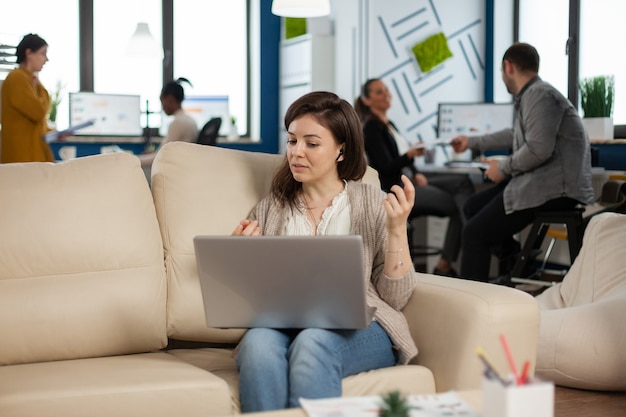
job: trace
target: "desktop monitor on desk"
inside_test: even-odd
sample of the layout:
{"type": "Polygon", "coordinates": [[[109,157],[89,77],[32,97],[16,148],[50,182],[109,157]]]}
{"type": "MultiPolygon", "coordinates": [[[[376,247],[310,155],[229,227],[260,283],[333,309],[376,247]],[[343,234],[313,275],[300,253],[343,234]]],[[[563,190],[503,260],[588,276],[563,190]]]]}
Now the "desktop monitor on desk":
{"type": "Polygon", "coordinates": [[[132,136],[139,137],[143,135],[143,129],[140,122],[141,112],[139,95],[107,94],[88,92],[69,93],[70,119],[70,126],[77,125],[89,120],[95,120],[94,124],[76,132],[76,136],[132,136]]]}
{"type": "Polygon", "coordinates": [[[513,103],[439,103],[438,114],[437,132],[439,138],[452,138],[459,135],[465,135],[470,136],[492,133],[507,128],[511,128],[513,124],[514,112],[513,103]]]}
{"type": "MultiPolygon", "coordinates": [[[[513,103],[490,103],[481,102],[477,103],[439,103],[438,110],[437,135],[439,139],[451,139],[456,136],[461,135],[471,136],[492,133],[507,128],[512,128],[514,119],[514,107],[513,103]]],[[[458,160],[472,160],[472,151],[468,151],[461,157],[454,158],[458,160]]]]}
{"type": "MultiPolygon", "coordinates": [[[[221,117],[222,121],[219,133],[220,136],[227,136],[230,132],[231,122],[230,124],[229,101],[229,96],[186,96],[182,103],[182,107],[186,114],[193,118],[200,130],[211,118],[221,117]]],[[[159,130],[159,135],[163,137],[167,136],[169,125],[173,118],[168,116],[163,113],[161,126],[159,130]]]]}

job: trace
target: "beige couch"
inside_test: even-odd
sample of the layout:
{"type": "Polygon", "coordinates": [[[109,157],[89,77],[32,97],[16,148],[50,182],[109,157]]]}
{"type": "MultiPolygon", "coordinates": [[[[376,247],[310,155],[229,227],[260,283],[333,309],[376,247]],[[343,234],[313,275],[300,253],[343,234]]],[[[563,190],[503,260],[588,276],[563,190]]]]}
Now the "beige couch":
{"type": "MultiPolygon", "coordinates": [[[[165,145],[153,163],[151,191],[136,157],[123,153],[87,157],[57,164],[40,163],[0,165],[0,401],[0,416],[207,416],[238,413],[237,375],[230,345],[238,341],[243,331],[206,328],[191,238],[198,234],[227,234],[267,191],[271,175],[282,156],[244,152],[184,143],[165,145]],[[199,342],[192,348],[171,349],[184,341],[199,342]]],[[[535,357],[540,313],[534,298],[511,288],[423,274],[405,312],[420,353],[412,364],[360,374],[344,380],[345,395],[377,394],[396,389],[414,393],[479,388],[482,368],[474,349],[481,345],[502,370],[507,366],[497,336],[505,332],[518,362],[535,357]]]]}
{"type": "Polygon", "coordinates": [[[537,297],[541,312],[539,348],[537,360],[537,373],[546,379],[554,380],[555,384],[582,389],[626,391],[626,214],[604,213],[592,218],[586,229],[581,251],[563,281],[545,291],[537,297]]]}

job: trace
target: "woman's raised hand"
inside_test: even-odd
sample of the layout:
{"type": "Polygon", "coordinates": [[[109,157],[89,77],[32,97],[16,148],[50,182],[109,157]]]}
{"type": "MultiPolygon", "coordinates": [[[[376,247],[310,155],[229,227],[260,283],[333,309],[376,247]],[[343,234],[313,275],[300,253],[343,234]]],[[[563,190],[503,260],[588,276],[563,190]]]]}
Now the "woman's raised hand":
{"type": "Polygon", "coordinates": [[[403,188],[398,185],[393,185],[384,202],[384,206],[387,214],[386,221],[386,225],[389,234],[397,233],[401,235],[406,235],[406,226],[409,214],[411,213],[414,203],[415,193],[415,189],[408,177],[402,175],[401,179],[403,183],[403,188]]]}

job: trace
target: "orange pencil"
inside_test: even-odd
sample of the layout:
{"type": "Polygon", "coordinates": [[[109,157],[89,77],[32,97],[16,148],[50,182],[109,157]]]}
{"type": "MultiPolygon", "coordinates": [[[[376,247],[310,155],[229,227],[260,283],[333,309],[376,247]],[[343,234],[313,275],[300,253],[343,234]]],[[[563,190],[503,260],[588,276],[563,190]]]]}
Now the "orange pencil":
{"type": "Polygon", "coordinates": [[[516,366],[511,352],[508,343],[504,334],[500,334],[500,339],[512,373],[515,379],[517,385],[522,385],[519,374],[517,372],[516,366]]]}
{"type": "Polygon", "coordinates": [[[521,384],[526,384],[528,381],[528,373],[530,364],[530,360],[526,360],[523,365],[521,376],[520,375],[521,384]]]}

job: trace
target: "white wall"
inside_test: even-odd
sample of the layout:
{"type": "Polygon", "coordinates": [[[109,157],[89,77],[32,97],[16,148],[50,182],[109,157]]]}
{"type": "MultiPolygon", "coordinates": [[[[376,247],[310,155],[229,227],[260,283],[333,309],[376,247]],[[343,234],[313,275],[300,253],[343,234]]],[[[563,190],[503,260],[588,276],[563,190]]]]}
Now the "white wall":
{"type": "Polygon", "coordinates": [[[485,0],[468,0],[461,2],[452,2],[444,0],[418,0],[409,2],[402,0],[334,0],[331,4],[334,22],[336,42],[336,92],[352,103],[357,96],[362,83],[369,78],[380,77],[389,87],[394,97],[389,116],[411,142],[433,139],[436,135],[436,110],[439,102],[478,102],[484,100],[484,77],[485,61],[485,0]],[[453,56],[426,74],[422,73],[409,50],[413,45],[438,32],[444,32],[453,56]]]}

